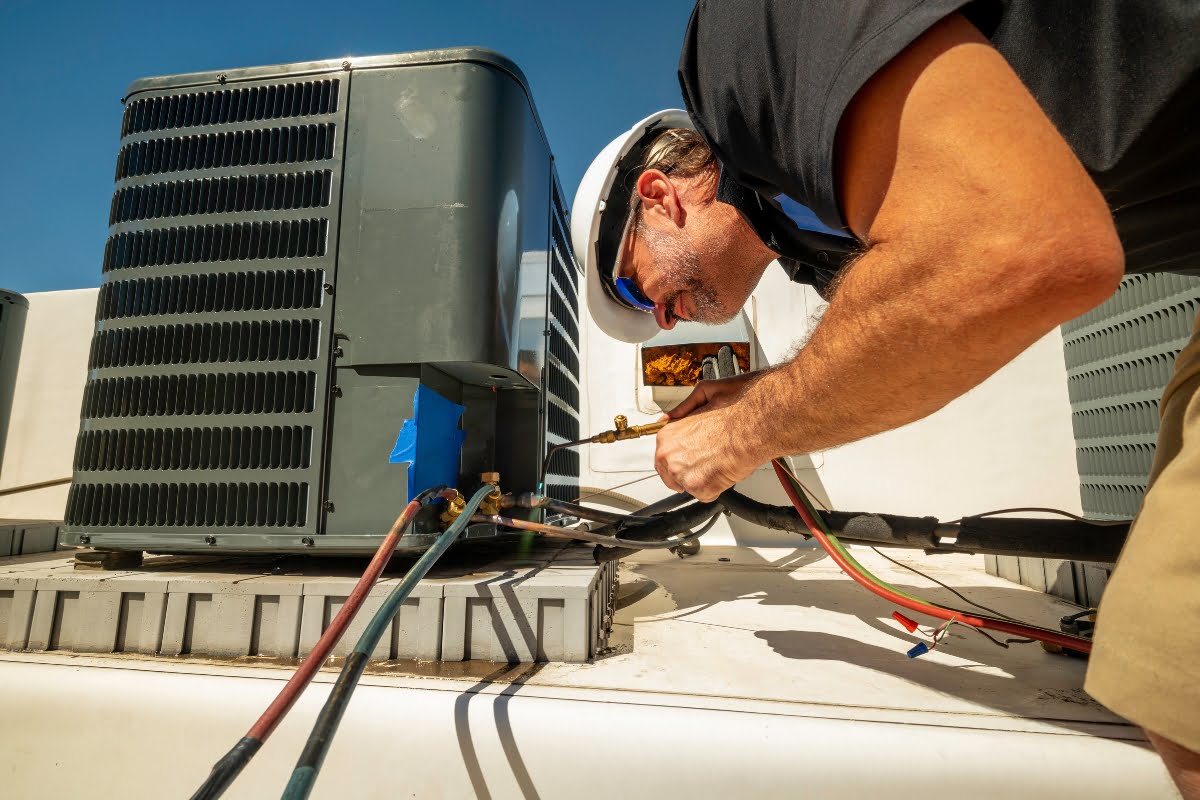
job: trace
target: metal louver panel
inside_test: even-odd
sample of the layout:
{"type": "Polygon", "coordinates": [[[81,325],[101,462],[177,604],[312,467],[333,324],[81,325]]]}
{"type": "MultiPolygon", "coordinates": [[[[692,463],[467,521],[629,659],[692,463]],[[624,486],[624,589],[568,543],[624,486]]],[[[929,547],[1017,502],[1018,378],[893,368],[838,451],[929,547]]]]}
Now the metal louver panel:
{"type": "MultiPolygon", "coordinates": [[[[580,396],[578,302],[579,269],[574,259],[566,232],[566,215],[556,183],[552,192],[550,266],[548,296],[548,337],[543,385],[546,399],[546,426],[548,446],[580,438],[580,396]]],[[[549,463],[545,483],[546,494],[557,499],[574,500],[579,494],[580,455],[573,450],[562,450],[549,463]]]]}
{"type": "Polygon", "coordinates": [[[327,207],[331,199],[332,173],[329,169],[285,174],[263,174],[204,178],[128,187],[117,191],[112,200],[109,223],[192,215],[327,207]]]}
{"type": "Polygon", "coordinates": [[[300,546],[303,536],[318,533],[332,330],[330,292],[335,282],[346,76],[312,80],[256,80],[236,85],[158,89],[136,95],[125,108],[99,300],[67,514],[67,534],[88,534],[103,543],[103,535],[194,535],[201,544],[244,533],[286,535],[288,546],[300,546]]]}
{"type": "MultiPolygon", "coordinates": [[[[1062,326],[1083,512],[1089,517],[1103,519],[1131,519],[1138,513],[1147,488],[1158,433],[1160,396],[1172,373],[1176,356],[1190,338],[1193,321],[1200,307],[1200,280],[1193,277],[1163,273],[1127,275],[1117,293],[1102,305],[1062,326]]],[[[988,571],[1088,606],[1098,604],[1112,569],[1109,564],[1008,557],[989,558],[988,571]]]]}
{"type": "Polygon", "coordinates": [[[1176,356],[1189,339],[1193,321],[1200,306],[1200,279],[1164,273],[1128,276],[1112,299],[1063,326],[1063,332],[1083,507],[1086,515],[1107,519],[1130,519],[1137,513],[1146,488],[1157,437],[1160,395],[1172,375],[1176,356]]]}

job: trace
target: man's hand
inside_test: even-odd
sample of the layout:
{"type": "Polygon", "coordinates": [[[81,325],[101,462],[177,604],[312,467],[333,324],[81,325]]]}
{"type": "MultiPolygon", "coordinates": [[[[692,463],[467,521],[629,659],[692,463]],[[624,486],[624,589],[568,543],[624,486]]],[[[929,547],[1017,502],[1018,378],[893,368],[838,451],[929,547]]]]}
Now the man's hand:
{"type": "Polygon", "coordinates": [[[769,459],[769,455],[759,455],[749,436],[738,435],[737,430],[745,424],[739,413],[736,402],[719,408],[704,405],[705,410],[675,421],[657,433],[655,467],[664,483],[674,491],[685,491],[701,501],[711,501],[726,489],[749,476],[760,463],[769,459]]]}
{"type": "Polygon", "coordinates": [[[722,408],[734,402],[749,383],[762,376],[760,372],[752,372],[732,377],[709,380],[703,380],[696,384],[689,396],[667,414],[666,418],[676,420],[702,410],[712,410],[722,408]]]}

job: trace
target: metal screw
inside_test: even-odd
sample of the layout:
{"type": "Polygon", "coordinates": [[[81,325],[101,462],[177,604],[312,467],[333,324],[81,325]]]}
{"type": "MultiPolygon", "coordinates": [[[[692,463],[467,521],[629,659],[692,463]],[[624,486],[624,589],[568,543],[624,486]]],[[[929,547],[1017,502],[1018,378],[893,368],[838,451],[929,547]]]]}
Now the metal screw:
{"type": "Polygon", "coordinates": [[[217,77],[218,82],[222,84],[226,83],[227,77],[227,73],[220,73],[217,77]]]}
{"type": "Polygon", "coordinates": [[[342,61],[342,69],[349,71],[352,67],[352,63],[348,60],[342,61]]]}
{"type": "Polygon", "coordinates": [[[332,295],[334,288],[333,284],[329,283],[323,283],[323,289],[326,294],[332,295]]]}
{"type": "Polygon", "coordinates": [[[340,387],[334,386],[331,390],[331,394],[335,397],[340,397],[344,394],[340,387]]]}
{"type": "Polygon", "coordinates": [[[328,512],[332,512],[334,509],[334,502],[326,500],[323,504],[323,509],[328,512]]]}
{"type": "Polygon", "coordinates": [[[205,539],[206,544],[211,545],[216,545],[217,541],[216,536],[207,535],[205,539]]]}
{"type": "Polygon", "coordinates": [[[300,540],[302,544],[310,547],[315,545],[314,539],[310,537],[304,537],[300,540]]]}
{"type": "Polygon", "coordinates": [[[342,347],[337,347],[333,349],[333,354],[335,358],[340,358],[344,356],[344,351],[342,347]]]}
{"type": "Polygon", "coordinates": [[[90,544],[91,540],[90,535],[80,535],[79,541],[81,545],[85,545],[90,544]]]}

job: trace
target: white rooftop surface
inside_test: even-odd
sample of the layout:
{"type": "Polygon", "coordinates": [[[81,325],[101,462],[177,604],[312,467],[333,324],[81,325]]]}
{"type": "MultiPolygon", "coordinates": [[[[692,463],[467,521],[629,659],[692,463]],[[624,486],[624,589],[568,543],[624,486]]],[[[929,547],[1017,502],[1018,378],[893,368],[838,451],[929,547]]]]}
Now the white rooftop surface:
{"type": "MultiPolygon", "coordinates": [[[[1160,763],[1136,728],[1111,715],[1081,692],[1086,662],[1022,644],[1005,651],[958,625],[940,649],[911,661],[904,653],[916,640],[889,618],[893,607],[854,584],[818,549],[709,546],[685,561],[667,553],[644,553],[624,563],[611,651],[590,664],[498,665],[484,663],[383,665],[362,679],[313,797],[873,797],[896,793],[941,797],[1167,798],[1176,796],[1160,763]]],[[[290,672],[276,667],[180,659],[0,652],[0,781],[6,797],[186,797],[271,700],[290,672]]],[[[987,606],[1050,627],[1075,606],[984,574],[981,557],[892,552],[987,606]]],[[[335,673],[325,671],[226,797],[266,798],[280,793],[335,673]]],[[[855,555],[879,577],[942,603],[961,605],[956,597],[860,547],[855,555]]]]}

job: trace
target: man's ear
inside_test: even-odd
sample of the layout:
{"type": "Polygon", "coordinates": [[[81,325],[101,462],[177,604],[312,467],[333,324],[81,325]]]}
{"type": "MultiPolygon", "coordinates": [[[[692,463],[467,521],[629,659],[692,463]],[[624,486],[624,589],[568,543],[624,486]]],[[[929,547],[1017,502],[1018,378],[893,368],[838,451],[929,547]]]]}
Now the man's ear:
{"type": "Polygon", "coordinates": [[[686,215],[679,192],[670,179],[661,171],[654,169],[648,169],[643,171],[637,180],[636,189],[641,201],[644,218],[654,218],[656,214],[676,226],[683,226],[686,215]]]}

